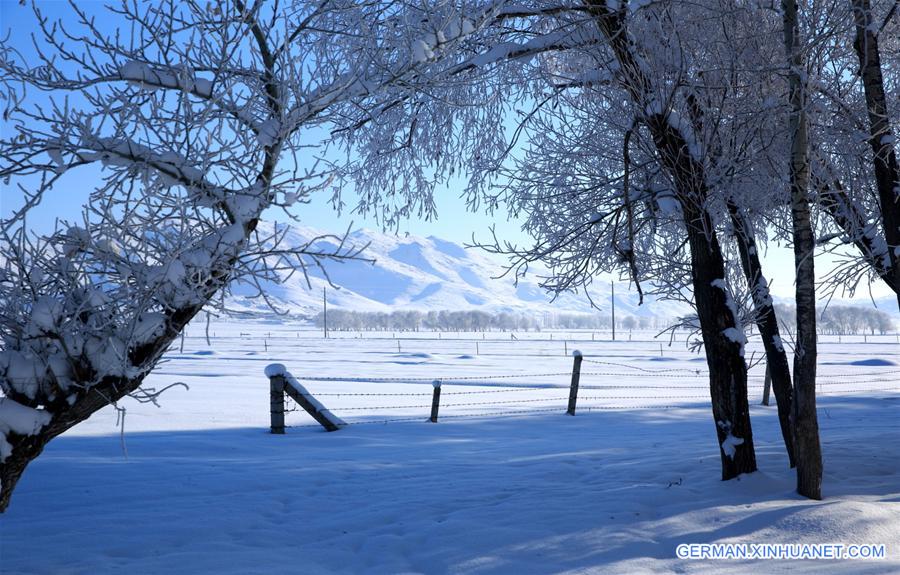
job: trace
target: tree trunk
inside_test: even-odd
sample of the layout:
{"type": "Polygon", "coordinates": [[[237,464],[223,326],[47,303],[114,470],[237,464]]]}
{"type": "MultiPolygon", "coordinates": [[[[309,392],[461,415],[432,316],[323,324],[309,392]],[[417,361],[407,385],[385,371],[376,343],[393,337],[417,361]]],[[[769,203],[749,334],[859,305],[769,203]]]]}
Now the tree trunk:
{"type": "MultiPolygon", "coordinates": [[[[132,379],[116,377],[107,377],[84,391],[71,406],[63,397],[47,407],[53,418],[37,434],[24,436],[13,433],[7,434],[6,438],[12,447],[11,453],[0,465],[0,514],[7,509],[14,489],[28,465],[42,453],[44,447],[54,438],[87,419],[97,411],[119,400],[138,389],[143,382],[145,375],[151,371],[146,370],[138,377],[132,379]]],[[[153,365],[183,330],[185,325],[203,308],[202,303],[173,311],[169,317],[166,332],[156,340],[131,350],[130,355],[132,365],[153,365]]],[[[210,299],[216,291],[211,289],[207,295],[210,299]]]]}
{"type": "Polygon", "coordinates": [[[0,514],[7,509],[13,492],[27,465],[40,454],[49,439],[44,442],[40,436],[28,436],[23,438],[11,434],[6,437],[13,446],[13,450],[0,467],[0,514]]]}
{"type": "Polygon", "coordinates": [[[67,410],[54,413],[50,423],[43,427],[38,434],[24,436],[12,433],[7,435],[7,441],[12,445],[12,452],[0,465],[0,512],[5,511],[9,504],[13,492],[18,482],[28,465],[41,454],[44,448],[51,440],[77,424],[89,418],[93,413],[137,389],[143,380],[143,376],[139,379],[126,381],[115,378],[91,388],[67,410]]]}
{"type": "Polygon", "coordinates": [[[743,345],[727,335],[739,331],[732,309],[732,303],[724,283],[725,271],[722,253],[707,212],[699,210],[690,210],[683,204],[691,249],[693,289],[708,364],[713,416],[719,445],[723,480],[731,479],[743,473],[749,473],[757,470],[747,394],[747,370],[743,355],[743,345]]]}
{"type": "Polygon", "coordinates": [[[627,31],[625,10],[611,10],[606,0],[584,0],[585,5],[608,44],[620,67],[620,82],[638,109],[647,111],[643,120],[651,133],[662,167],[674,183],[682,209],[691,252],[691,267],[694,296],[708,363],[713,416],[719,445],[723,481],[757,469],[747,395],[747,370],[743,355],[742,334],[732,309],[733,303],[724,285],[725,271],[724,260],[711,218],[705,207],[708,193],[703,163],[692,156],[683,135],[669,123],[668,113],[656,99],[657,91],[636,58],[636,49],[627,31]]]}
{"type": "Polygon", "coordinates": [[[792,399],[792,382],[788,358],[781,339],[777,317],[759,257],[752,228],[735,203],[729,200],[728,208],[737,239],[743,272],[746,278],[754,305],[757,326],[766,352],[767,372],[770,376],[776,399],[779,421],[783,438],[791,469],[796,465],[791,427],[792,399]]]}
{"type": "Polygon", "coordinates": [[[809,162],[805,83],[800,72],[805,65],[800,49],[797,6],[795,0],[783,0],[784,20],[784,39],[789,67],[790,129],[791,141],[790,178],[793,238],[796,275],[797,339],[794,360],[794,441],[797,463],[797,489],[800,494],[813,499],[821,499],[822,463],[816,408],[816,362],[817,358],[814,256],[814,241],[808,197],[809,177],[809,162]]]}
{"type": "MultiPolygon", "coordinates": [[[[900,217],[900,170],[895,152],[881,66],[878,36],[872,20],[870,0],[851,0],[856,32],[854,47],[858,55],[870,126],[870,142],[873,153],[873,161],[882,220],[890,261],[891,274],[894,286],[900,286],[900,217]]],[[[900,290],[896,297],[900,308],[900,290]]]]}
{"type": "Polygon", "coordinates": [[[820,206],[826,210],[832,219],[855,245],[868,265],[873,269],[886,285],[900,297],[900,277],[896,277],[892,268],[887,243],[880,244],[872,232],[875,226],[868,221],[864,208],[856,202],[847,194],[841,181],[832,175],[826,161],[818,157],[819,166],[823,174],[813,180],[818,194],[817,198],[820,206]]]}

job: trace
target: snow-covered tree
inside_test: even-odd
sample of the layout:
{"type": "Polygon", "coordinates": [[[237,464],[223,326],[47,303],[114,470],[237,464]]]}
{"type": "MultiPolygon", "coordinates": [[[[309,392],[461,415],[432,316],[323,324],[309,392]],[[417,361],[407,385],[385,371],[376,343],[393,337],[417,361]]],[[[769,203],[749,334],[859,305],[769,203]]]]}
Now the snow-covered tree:
{"type": "Polygon", "coordinates": [[[23,193],[23,206],[3,223],[0,256],[0,510],[4,509],[22,472],[51,439],[127,395],[151,401],[156,390],[141,390],[141,383],[189,321],[235,279],[275,278],[277,270],[302,268],[326,257],[357,257],[358,251],[342,242],[336,251],[321,254],[310,245],[286,252],[279,247],[279,234],[261,238],[256,225],[264,209],[308,201],[308,194],[329,184],[330,173],[315,162],[317,134],[343,125],[345,109],[371,115],[429,84],[428,68],[467,37],[478,24],[467,16],[466,3],[388,2],[341,0],[266,2],[177,0],[122,2],[106,7],[71,1],[66,19],[33,8],[39,30],[32,50],[4,40],[0,45],[4,126],[0,149],[0,178],[23,193]],[[83,214],[63,214],[53,234],[33,235],[25,224],[30,209],[69,188],[93,188],[83,214]],[[90,10],[104,10],[100,20],[90,10]]]}
{"type": "MultiPolygon", "coordinates": [[[[531,261],[541,261],[552,270],[543,287],[556,291],[585,287],[597,272],[618,269],[638,282],[660,279],[668,296],[688,298],[696,307],[709,366],[714,420],[725,479],[756,468],[746,395],[746,366],[743,356],[743,330],[726,279],[725,260],[719,238],[725,206],[725,182],[750,177],[735,156],[757,131],[750,115],[736,105],[750,100],[759,109],[763,97],[753,93],[727,97],[722,114],[711,113],[723,98],[719,85],[742,87],[742,81],[714,75],[723,57],[709,40],[709,17],[752,20],[760,8],[729,6],[736,16],[714,3],[532,2],[495,11],[495,23],[479,31],[483,48],[458,69],[459,85],[428,93],[389,112],[405,118],[410,131],[399,131],[410,144],[390,156],[368,153],[359,161],[371,178],[356,185],[368,200],[387,184],[394,183],[395,197],[418,198],[419,182],[429,176],[437,180],[461,171],[468,174],[472,207],[506,205],[513,214],[526,216],[526,228],[536,242],[521,251],[498,243],[493,247],[516,257],[522,274],[531,261]],[[720,122],[731,122],[726,132],[736,138],[724,141],[726,163],[710,162],[711,136],[720,122]],[[702,98],[717,97],[713,105],[706,106],[708,129],[692,118],[692,106],[702,98]],[[508,111],[516,115],[517,125],[507,126],[508,111]],[[706,71],[707,93],[697,93],[706,71]]],[[[373,121],[353,137],[363,151],[376,150],[375,142],[400,138],[389,122],[373,121]]]]}
{"type": "Polygon", "coordinates": [[[848,257],[829,274],[830,289],[851,292],[871,279],[878,279],[900,296],[900,174],[896,153],[896,134],[899,126],[897,65],[900,48],[900,16],[894,0],[850,0],[839,3],[814,2],[808,12],[819,17],[812,27],[818,58],[810,67],[816,74],[809,91],[810,108],[822,119],[811,126],[811,182],[817,194],[817,201],[828,215],[834,232],[822,236],[829,249],[839,249],[846,245],[856,246],[857,257],[848,257]]]}
{"type": "Polygon", "coordinates": [[[816,369],[817,365],[816,300],[814,261],[815,240],[809,198],[809,145],[806,59],[804,55],[804,42],[801,35],[800,12],[796,0],[784,0],[782,4],[784,37],[788,76],[790,109],[789,124],[790,149],[789,172],[791,195],[791,217],[795,267],[796,271],[795,290],[797,334],[794,352],[794,387],[792,418],[794,446],[797,464],[797,484],[799,494],[815,499],[821,499],[822,463],[816,408],[816,369]]]}
{"type": "MultiPolygon", "coordinates": [[[[406,130],[394,131],[399,122],[361,120],[366,129],[353,135],[369,180],[357,184],[369,206],[371,198],[390,213],[422,201],[421,190],[461,172],[467,177],[472,208],[505,208],[524,219],[534,244],[515,247],[498,240],[485,247],[512,256],[515,273],[525,273],[532,262],[543,262],[552,272],[542,285],[553,292],[585,288],[598,272],[619,271],[644,289],[692,302],[710,367],[713,408],[725,478],[755,468],[746,398],[746,366],[742,357],[744,325],[732,295],[740,289],[728,276],[729,266],[742,272],[771,367],[785,443],[793,463],[792,377],[758,250],[771,238],[804,243],[797,259],[803,279],[803,317],[814,322],[813,233],[821,230],[820,250],[853,242],[863,255],[850,264],[855,272],[864,266],[891,285],[895,226],[885,219],[898,203],[880,202],[864,172],[872,166],[864,148],[878,135],[875,163],[890,164],[891,120],[854,132],[857,142],[849,141],[846,107],[875,122],[886,106],[875,89],[864,89],[841,63],[863,51],[872,69],[873,29],[892,30],[891,19],[868,16],[865,25],[854,24],[869,4],[808,2],[790,27],[812,37],[785,56],[785,15],[792,4],[731,2],[538,1],[505,5],[494,12],[495,20],[478,31],[481,48],[457,69],[458,84],[420,95],[389,110],[391,117],[405,116],[406,130]],[[383,155],[375,142],[392,141],[404,143],[383,155]],[[819,220],[819,207],[832,218],[827,228],[819,220]],[[852,47],[853,29],[866,36],[852,47]],[[809,126],[797,140],[798,125],[809,126]]],[[[814,380],[815,351],[810,348],[804,363],[803,390],[814,380]]],[[[836,269],[829,286],[839,289],[853,272],[836,269]]],[[[805,394],[803,411],[814,419],[814,397],[805,394]]],[[[804,342],[816,328],[806,323],[804,342]]]]}

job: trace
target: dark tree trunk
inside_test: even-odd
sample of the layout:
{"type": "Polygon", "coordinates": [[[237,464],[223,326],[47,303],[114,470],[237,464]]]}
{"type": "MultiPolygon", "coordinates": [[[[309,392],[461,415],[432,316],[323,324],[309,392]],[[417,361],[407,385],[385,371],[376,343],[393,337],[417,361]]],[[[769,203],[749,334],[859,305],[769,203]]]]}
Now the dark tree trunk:
{"type": "MultiPolygon", "coordinates": [[[[756,323],[759,328],[767,358],[765,399],[763,405],[768,405],[770,386],[774,383],[779,419],[783,440],[789,459],[789,464],[792,469],[795,463],[791,425],[792,382],[787,355],[780,337],[777,316],[758,254],[753,227],[741,207],[736,204],[732,197],[728,197],[726,203],[735,234],[743,272],[748,284],[754,306],[756,323]]],[[[689,112],[696,134],[704,134],[705,109],[696,95],[690,92],[686,97],[689,112]]],[[[706,150],[707,158],[710,162],[719,162],[721,158],[721,144],[715,137],[706,150]]],[[[707,101],[706,106],[714,106],[714,103],[707,101]]]]}
{"type": "Polygon", "coordinates": [[[792,186],[792,210],[795,260],[797,275],[796,285],[797,335],[794,360],[794,403],[793,414],[794,444],[796,449],[798,494],[814,499],[821,499],[821,486],[823,470],[816,407],[816,366],[817,358],[815,286],[813,255],[814,241],[810,217],[809,206],[804,194],[792,186]]]}
{"type": "Polygon", "coordinates": [[[821,485],[823,472],[816,407],[816,364],[817,360],[815,286],[813,258],[814,241],[810,219],[809,206],[804,195],[792,185],[792,208],[795,262],[797,271],[796,290],[797,322],[797,337],[794,360],[794,402],[793,417],[794,437],[797,459],[797,486],[800,494],[813,499],[821,499],[821,485]]]}
{"type": "Polygon", "coordinates": [[[636,51],[627,31],[624,11],[611,10],[604,0],[584,0],[585,5],[608,44],[620,67],[620,83],[640,110],[651,110],[643,119],[651,134],[663,168],[674,183],[682,209],[691,252],[691,266],[694,295],[708,364],[713,416],[718,439],[722,470],[724,480],[757,470],[747,396],[747,370],[743,355],[743,345],[734,338],[739,332],[724,283],[725,273],[724,260],[711,218],[705,208],[708,191],[702,162],[692,157],[687,143],[681,133],[669,123],[667,114],[655,100],[657,92],[634,56],[636,51]]]}
{"type": "Polygon", "coordinates": [[[870,0],[851,0],[856,32],[854,47],[858,55],[870,126],[870,142],[873,153],[873,161],[882,221],[890,259],[891,284],[897,292],[898,306],[900,308],[900,290],[895,286],[900,286],[900,255],[896,252],[900,243],[900,170],[895,152],[881,66],[878,35],[873,25],[870,0]]]}
{"type": "Polygon", "coordinates": [[[7,438],[13,447],[13,451],[0,466],[0,513],[6,510],[10,502],[12,494],[27,465],[40,454],[49,439],[38,442],[39,436],[31,436],[23,438],[10,433],[7,438]]]}
{"type": "MultiPolygon", "coordinates": [[[[12,433],[7,435],[7,441],[12,445],[12,452],[0,465],[0,514],[8,508],[13,491],[29,463],[39,456],[50,441],[74,426],[86,420],[97,411],[137,390],[143,382],[144,375],[132,379],[113,377],[106,377],[98,383],[86,388],[71,406],[63,397],[46,407],[52,418],[36,435],[23,436],[12,433]]],[[[166,331],[157,340],[131,349],[129,353],[130,364],[141,366],[154,365],[183,330],[185,325],[204,307],[199,304],[172,311],[168,318],[166,331]]],[[[221,275],[210,280],[210,284],[223,281],[221,275]]],[[[216,290],[211,287],[206,299],[212,298],[216,290]]],[[[143,374],[150,373],[147,369],[143,374]]]]}
{"type": "Polygon", "coordinates": [[[752,228],[736,205],[729,200],[728,208],[737,239],[743,272],[747,280],[755,310],[757,324],[766,354],[767,368],[775,394],[780,425],[783,439],[791,467],[795,467],[795,459],[791,426],[792,400],[792,382],[788,358],[781,340],[777,317],[762,269],[752,228]]]}
{"type": "Polygon", "coordinates": [[[87,419],[95,412],[138,388],[143,379],[129,380],[115,378],[107,380],[89,389],[68,409],[55,412],[49,424],[43,427],[38,434],[23,436],[9,433],[7,440],[12,446],[12,452],[0,466],[0,512],[6,511],[13,492],[28,464],[40,455],[47,443],[70,428],[87,419]]]}
{"type": "Polygon", "coordinates": [[[870,229],[870,224],[863,209],[848,196],[840,180],[830,176],[827,166],[821,166],[825,174],[814,179],[820,206],[826,210],[833,220],[853,242],[867,263],[879,276],[886,285],[900,297],[900,277],[895,277],[886,247],[884,249],[875,242],[875,236],[865,232],[870,229]]]}
{"type": "Polygon", "coordinates": [[[722,253],[707,212],[699,210],[691,210],[689,204],[683,204],[691,251],[694,296],[708,364],[713,416],[716,427],[722,470],[722,479],[726,480],[757,469],[747,394],[747,371],[741,344],[728,337],[729,330],[740,330],[736,323],[724,284],[725,271],[722,253]]]}
{"type": "Polygon", "coordinates": [[[795,0],[784,0],[784,39],[789,67],[790,129],[791,141],[790,178],[793,238],[796,275],[797,337],[794,360],[794,401],[793,416],[794,442],[797,464],[797,479],[798,493],[813,499],[821,499],[822,463],[816,408],[816,363],[817,359],[814,257],[814,241],[808,197],[809,179],[809,154],[805,86],[799,72],[805,65],[800,49],[798,14],[795,0]]]}

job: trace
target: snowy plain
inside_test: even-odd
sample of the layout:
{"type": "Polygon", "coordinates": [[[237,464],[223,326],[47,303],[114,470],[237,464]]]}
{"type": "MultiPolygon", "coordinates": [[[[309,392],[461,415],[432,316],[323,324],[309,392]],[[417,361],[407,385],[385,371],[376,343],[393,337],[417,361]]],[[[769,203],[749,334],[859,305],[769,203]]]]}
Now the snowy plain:
{"type": "MultiPolygon", "coordinates": [[[[110,408],[54,441],[27,471],[0,526],[0,572],[6,574],[197,573],[743,573],[898,573],[900,566],[900,348],[895,335],[820,339],[819,413],[825,461],[824,502],[797,497],[781,442],[774,407],[759,406],[764,368],[755,364],[750,375],[751,412],[760,471],[726,483],[719,480],[719,455],[712,426],[703,358],[686,349],[682,332],[672,344],[647,332],[618,334],[618,342],[601,332],[486,333],[333,333],[329,340],[305,326],[277,321],[228,320],[209,325],[190,325],[182,349],[174,348],[146,384],[157,389],[182,381],[159,398],[159,407],[125,400],[125,436],[120,436],[116,411],[110,408]],[[806,543],[886,544],[886,560],[702,561],[676,558],[678,543],[806,543]],[[327,407],[352,425],[328,434],[303,412],[288,412],[286,435],[269,434],[269,386],[263,370],[272,362],[282,363],[327,407]],[[564,416],[575,348],[585,353],[576,417],[564,416]],[[427,423],[434,378],[443,379],[439,423],[427,423]]],[[[760,358],[759,341],[751,338],[747,358],[760,358]]]]}

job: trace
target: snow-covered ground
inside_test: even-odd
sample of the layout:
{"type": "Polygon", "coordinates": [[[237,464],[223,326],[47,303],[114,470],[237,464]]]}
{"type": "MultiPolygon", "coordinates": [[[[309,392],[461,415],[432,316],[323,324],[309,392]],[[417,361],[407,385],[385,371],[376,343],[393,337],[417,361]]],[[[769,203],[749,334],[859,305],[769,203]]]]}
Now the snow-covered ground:
{"type": "MultiPolygon", "coordinates": [[[[601,332],[508,334],[332,334],[332,340],[293,324],[233,321],[211,324],[207,343],[201,326],[191,326],[183,345],[147,382],[157,389],[183,381],[160,398],[160,406],[126,401],[124,447],[112,408],[54,441],[26,473],[0,526],[0,571],[4,573],[564,573],[720,572],[891,573],[900,572],[900,349],[896,336],[823,337],[820,342],[820,420],[826,470],[823,502],[799,498],[783,452],[774,407],[760,406],[762,365],[751,369],[752,418],[761,472],[729,482],[719,481],[719,457],[709,408],[704,361],[684,348],[683,334],[670,346],[646,333],[621,334],[615,343],[601,332]],[[732,562],[679,560],[674,552],[679,543],[804,543],[886,544],[888,559],[732,562]],[[262,370],[271,362],[283,363],[323,404],[352,425],[327,434],[302,412],[289,412],[285,436],[269,435],[269,388],[262,370]],[[574,348],[585,353],[577,416],[564,416],[574,348]],[[426,423],[435,378],[443,379],[440,423],[426,423]]],[[[747,357],[760,358],[759,342],[750,341],[747,357]]]]}

